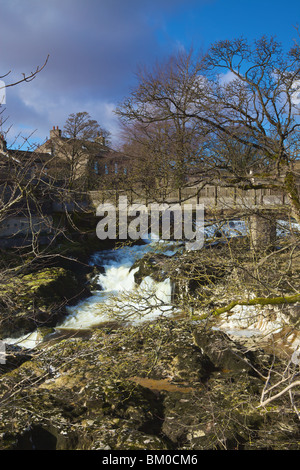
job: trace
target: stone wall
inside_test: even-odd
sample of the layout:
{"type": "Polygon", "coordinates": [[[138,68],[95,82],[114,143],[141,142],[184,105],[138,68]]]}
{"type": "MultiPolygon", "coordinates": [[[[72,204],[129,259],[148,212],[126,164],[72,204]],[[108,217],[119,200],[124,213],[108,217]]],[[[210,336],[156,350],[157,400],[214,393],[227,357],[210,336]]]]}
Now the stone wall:
{"type": "Polygon", "coordinates": [[[45,233],[50,233],[52,229],[52,217],[44,217],[32,216],[31,218],[23,216],[17,217],[9,217],[4,220],[0,223],[0,238],[4,237],[21,236],[28,236],[31,232],[36,233],[42,232],[45,233]]]}

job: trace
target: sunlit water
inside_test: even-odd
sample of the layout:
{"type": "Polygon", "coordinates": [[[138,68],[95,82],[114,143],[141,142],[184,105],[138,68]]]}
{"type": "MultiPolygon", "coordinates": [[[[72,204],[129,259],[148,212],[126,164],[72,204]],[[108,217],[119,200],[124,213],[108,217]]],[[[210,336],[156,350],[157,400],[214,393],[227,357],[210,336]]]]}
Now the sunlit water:
{"type": "MultiPolygon", "coordinates": [[[[134,275],[139,268],[132,269],[134,262],[142,257],[147,253],[162,253],[171,257],[182,245],[175,243],[160,240],[154,235],[151,240],[146,240],[145,245],[125,246],[121,248],[101,251],[96,253],[91,257],[90,264],[104,268],[104,273],[96,275],[96,281],[102,290],[95,290],[90,297],[81,301],[76,305],[67,308],[68,314],[64,321],[56,327],[60,329],[88,329],[109,321],[116,320],[129,321],[133,324],[155,319],[159,316],[172,314],[174,310],[172,303],[172,284],[169,278],[162,282],[156,282],[149,276],[145,277],[139,286],[135,282],[134,275]]],[[[207,224],[205,230],[205,239],[210,240],[218,233],[217,238],[228,238],[248,235],[248,226],[243,220],[234,220],[220,226],[215,224],[207,224]]],[[[29,349],[42,341],[39,331],[17,338],[9,338],[1,340],[8,344],[17,344],[29,349]]],[[[290,230],[287,222],[281,222],[277,230],[279,236],[283,236],[290,230]]],[[[300,228],[295,225],[295,229],[300,228]]]]}
{"type": "Polygon", "coordinates": [[[96,276],[97,284],[101,285],[101,290],[95,291],[91,297],[80,302],[75,307],[68,307],[69,315],[58,328],[88,328],[113,319],[128,320],[135,323],[145,320],[152,320],[163,313],[172,312],[172,285],[170,279],[160,282],[156,282],[149,276],[145,277],[140,285],[136,285],[134,275],[139,268],[132,268],[134,262],[142,257],[147,253],[161,249],[164,254],[171,255],[175,254],[174,247],[167,244],[153,242],[146,245],[121,248],[117,250],[110,250],[106,252],[96,253],[91,259],[92,264],[104,266],[105,272],[96,276]]]}

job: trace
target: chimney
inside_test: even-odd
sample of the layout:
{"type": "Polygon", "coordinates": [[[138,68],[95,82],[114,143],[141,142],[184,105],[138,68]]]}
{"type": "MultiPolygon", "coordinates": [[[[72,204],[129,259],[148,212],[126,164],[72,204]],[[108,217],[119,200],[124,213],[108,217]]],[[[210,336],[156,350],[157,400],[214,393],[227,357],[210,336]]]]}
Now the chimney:
{"type": "Polygon", "coordinates": [[[7,143],[5,139],[3,134],[0,134],[0,150],[5,151],[6,151],[7,147],[7,143]]]}
{"type": "Polygon", "coordinates": [[[106,145],[105,138],[102,133],[98,133],[97,137],[95,138],[95,142],[99,143],[100,145],[104,146],[106,145]]]}
{"type": "Polygon", "coordinates": [[[55,129],[55,126],[52,127],[54,128],[50,130],[50,139],[54,138],[58,138],[61,137],[61,131],[57,125],[55,129]]]}

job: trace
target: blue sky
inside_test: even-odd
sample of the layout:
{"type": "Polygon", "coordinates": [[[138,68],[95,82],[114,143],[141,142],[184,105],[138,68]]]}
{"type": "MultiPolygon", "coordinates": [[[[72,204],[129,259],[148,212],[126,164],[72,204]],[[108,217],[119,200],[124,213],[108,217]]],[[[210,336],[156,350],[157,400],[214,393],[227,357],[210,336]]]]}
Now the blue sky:
{"type": "Polygon", "coordinates": [[[214,41],[225,39],[231,39],[235,37],[244,36],[251,40],[265,34],[276,36],[279,40],[288,45],[290,44],[292,38],[297,36],[294,28],[300,20],[300,5],[298,1],[262,0],[239,0],[214,0],[206,2],[195,1],[190,9],[183,2],[176,12],[170,14],[166,24],[166,31],[170,39],[174,41],[178,40],[187,47],[192,43],[205,49],[214,41]]]}
{"type": "Polygon", "coordinates": [[[251,40],[266,34],[274,36],[288,48],[297,36],[295,28],[300,21],[299,3],[295,0],[261,0],[184,0],[0,0],[0,41],[1,49],[0,76],[11,70],[11,74],[4,79],[7,83],[19,78],[23,72],[31,72],[51,54],[46,68],[32,82],[7,89],[5,114],[7,118],[3,128],[11,126],[8,135],[8,143],[12,143],[17,136],[19,146],[23,141],[22,136],[26,137],[33,132],[32,141],[38,143],[46,139],[53,125],[63,127],[65,121],[70,113],[85,111],[111,132],[114,144],[118,142],[118,123],[113,112],[118,103],[128,94],[135,83],[135,72],[138,65],[146,64],[149,68],[157,60],[161,60],[181,48],[206,50],[214,41],[243,36],[251,40]]]}

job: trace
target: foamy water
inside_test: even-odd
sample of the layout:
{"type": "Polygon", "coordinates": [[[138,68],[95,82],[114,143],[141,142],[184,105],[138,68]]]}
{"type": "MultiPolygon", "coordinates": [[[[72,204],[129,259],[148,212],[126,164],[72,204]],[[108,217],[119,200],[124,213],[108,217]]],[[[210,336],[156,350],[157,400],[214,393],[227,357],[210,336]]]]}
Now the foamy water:
{"type": "MultiPolygon", "coordinates": [[[[105,272],[96,276],[97,283],[101,286],[101,290],[97,290],[89,297],[81,301],[76,305],[67,308],[68,315],[61,324],[56,326],[60,329],[87,329],[115,319],[124,320],[136,323],[148,320],[152,320],[162,315],[168,315],[173,312],[172,299],[172,285],[169,278],[162,282],[156,282],[148,275],[139,286],[135,283],[134,276],[139,268],[132,269],[134,262],[142,257],[147,253],[155,253],[160,252],[171,257],[178,250],[180,244],[160,240],[154,233],[150,238],[146,234],[143,238],[146,244],[142,245],[126,246],[113,250],[105,250],[94,254],[91,258],[90,264],[103,267],[105,272]]],[[[220,226],[216,224],[208,224],[205,229],[205,238],[209,240],[218,231],[225,237],[245,236],[248,232],[247,224],[241,220],[234,220],[220,226]]],[[[26,348],[32,348],[42,341],[41,336],[37,331],[17,338],[8,338],[1,340],[8,344],[17,344],[26,348]]],[[[291,228],[287,222],[282,222],[278,228],[278,234],[284,236],[291,228]]],[[[292,229],[299,229],[298,224],[293,224],[292,229]]],[[[237,321],[233,316],[232,319],[237,327],[237,321]]],[[[233,327],[232,323],[226,327],[233,327]]]]}
{"type": "MultiPolygon", "coordinates": [[[[110,250],[106,252],[96,253],[92,258],[93,263],[101,265],[105,268],[105,272],[96,276],[97,283],[101,286],[102,290],[94,292],[92,296],[82,301],[75,306],[68,308],[69,315],[58,328],[88,328],[114,319],[129,320],[134,323],[155,318],[162,313],[170,312],[172,308],[171,304],[172,288],[171,282],[168,278],[163,282],[156,282],[149,276],[144,279],[139,286],[135,282],[134,275],[139,268],[132,269],[133,263],[149,252],[158,250],[153,242],[146,245],[121,248],[117,250],[110,250]]],[[[163,254],[174,254],[169,245],[165,244],[163,254]]]]}

